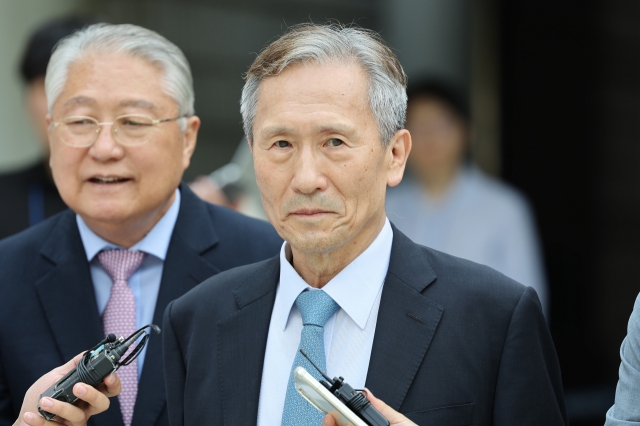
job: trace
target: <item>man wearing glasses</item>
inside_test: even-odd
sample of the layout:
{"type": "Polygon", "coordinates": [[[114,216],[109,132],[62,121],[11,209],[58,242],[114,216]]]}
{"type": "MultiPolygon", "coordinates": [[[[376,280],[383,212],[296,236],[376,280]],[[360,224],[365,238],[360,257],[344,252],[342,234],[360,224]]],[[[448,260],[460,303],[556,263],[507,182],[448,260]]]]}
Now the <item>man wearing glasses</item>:
{"type": "MultiPolygon", "coordinates": [[[[282,242],[270,225],[200,201],[180,180],[193,154],[200,122],[193,109],[194,98],[190,68],[182,52],[173,44],[152,31],[130,25],[97,25],[89,27],[62,41],[51,58],[46,77],[51,170],[61,197],[71,209],[0,243],[0,403],[0,425],[11,425],[18,416],[25,392],[38,377],[100,341],[108,333],[127,336],[147,323],[160,324],[167,304],[215,273],[276,255],[282,242]]],[[[119,426],[168,425],[161,353],[161,338],[152,337],[146,350],[129,366],[118,370],[123,392],[111,401],[111,407],[105,414],[91,418],[92,425],[119,426]]]]}

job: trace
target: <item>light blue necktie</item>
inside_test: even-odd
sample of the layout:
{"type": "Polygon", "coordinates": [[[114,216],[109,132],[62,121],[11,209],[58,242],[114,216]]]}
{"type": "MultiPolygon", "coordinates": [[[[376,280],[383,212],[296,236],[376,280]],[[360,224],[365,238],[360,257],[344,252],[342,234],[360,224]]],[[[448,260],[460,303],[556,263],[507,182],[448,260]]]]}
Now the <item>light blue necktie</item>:
{"type": "Polygon", "coordinates": [[[326,361],[324,343],[324,326],[327,321],[339,308],[338,304],[322,290],[304,291],[296,299],[296,304],[301,313],[303,324],[300,343],[294,360],[289,379],[286,395],[281,426],[293,426],[297,425],[312,426],[320,426],[324,416],[295,390],[293,377],[293,370],[298,366],[303,366],[312,376],[321,381],[321,375],[300,352],[302,348],[315,364],[326,373],[326,361]]]}

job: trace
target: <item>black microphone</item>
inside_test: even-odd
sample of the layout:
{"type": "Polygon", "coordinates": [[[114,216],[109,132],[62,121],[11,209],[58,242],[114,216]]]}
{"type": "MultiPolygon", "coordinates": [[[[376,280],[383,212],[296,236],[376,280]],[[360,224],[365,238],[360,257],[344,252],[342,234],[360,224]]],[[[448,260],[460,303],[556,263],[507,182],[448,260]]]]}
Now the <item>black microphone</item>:
{"type": "Polygon", "coordinates": [[[321,384],[326,388],[342,402],[357,416],[370,426],[389,426],[389,421],[380,414],[371,404],[362,392],[364,390],[354,390],[349,384],[345,382],[343,377],[334,378],[333,380],[322,371],[318,367],[310,358],[303,349],[299,349],[301,353],[322,376],[328,382],[320,381],[321,384]]]}
{"type": "MultiPolygon", "coordinates": [[[[117,339],[115,334],[110,334],[104,339],[84,354],[78,365],[39,396],[48,397],[68,403],[75,403],[78,399],[73,393],[74,384],[82,382],[96,388],[109,375],[115,371],[121,366],[130,364],[136,358],[147,343],[149,336],[147,328],[153,329],[156,333],[160,333],[160,328],[153,323],[140,329],[127,338],[121,337],[117,339]],[[120,361],[127,351],[139,338],[143,338],[140,342],[125,359],[120,361]]],[[[52,420],[56,415],[42,410],[38,404],[38,410],[45,419],[52,420]]]]}

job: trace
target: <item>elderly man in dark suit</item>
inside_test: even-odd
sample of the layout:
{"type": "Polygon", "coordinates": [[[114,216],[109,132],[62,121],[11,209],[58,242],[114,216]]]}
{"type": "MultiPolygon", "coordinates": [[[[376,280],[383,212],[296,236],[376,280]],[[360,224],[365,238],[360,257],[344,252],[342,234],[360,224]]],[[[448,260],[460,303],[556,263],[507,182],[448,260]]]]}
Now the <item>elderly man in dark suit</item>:
{"type": "MultiPolygon", "coordinates": [[[[195,147],[200,122],[193,112],[194,94],[189,66],[182,52],[172,43],[152,31],[129,25],[95,25],[76,33],[62,42],[51,57],[46,77],[52,173],[62,198],[71,209],[0,243],[0,388],[0,425],[10,425],[17,419],[26,389],[41,375],[95,345],[108,332],[123,336],[148,323],[160,324],[167,304],[209,277],[221,271],[274,256],[282,242],[270,225],[203,202],[180,182],[195,147]]],[[[109,426],[147,426],[168,424],[160,337],[152,336],[148,346],[133,365],[120,370],[123,393],[112,400],[110,410],[91,419],[91,424],[109,426]]]]}
{"type": "MultiPolygon", "coordinates": [[[[300,352],[302,348],[316,364],[330,376],[342,375],[355,389],[366,387],[379,398],[371,401],[394,426],[407,425],[554,426],[567,425],[559,366],[536,293],[489,268],[414,244],[387,220],[384,207],[386,187],[400,183],[411,147],[411,136],[404,126],[406,103],[406,77],[395,55],[378,36],[363,29],[309,24],[293,28],[259,54],[248,73],[241,104],[245,129],[253,154],[257,180],[268,218],[285,241],[278,257],[218,274],[167,306],[163,331],[168,410],[171,425],[315,425],[335,423],[331,416],[324,418],[295,391],[292,370],[302,365],[313,375],[320,376],[300,352]]],[[[102,409],[106,396],[92,389],[84,409],[56,402],[56,409],[80,419],[102,409]]],[[[103,390],[107,394],[117,393],[117,383],[103,390]]],[[[33,387],[48,384],[44,379],[33,387]]]]}
{"type": "Polygon", "coordinates": [[[355,388],[367,387],[388,406],[377,405],[396,425],[411,420],[422,425],[563,425],[567,423],[558,362],[536,293],[491,269],[417,245],[392,226],[386,218],[384,206],[386,187],[400,183],[411,146],[410,133],[403,128],[406,108],[406,77],[394,54],[377,36],[361,29],[332,26],[306,25],[294,28],[263,51],[250,68],[241,101],[245,130],[252,148],[257,179],[269,220],[286,242],[277,258],[219,274],[168,306],[164,321],[165,371],[170,421],[173,426],[206,424],[245,425],[320,425],[322,417],[294,390],[291,372],[298,364],[318,375],[297,349],[304,349],[330,377],[342,375],[355,388]]]}

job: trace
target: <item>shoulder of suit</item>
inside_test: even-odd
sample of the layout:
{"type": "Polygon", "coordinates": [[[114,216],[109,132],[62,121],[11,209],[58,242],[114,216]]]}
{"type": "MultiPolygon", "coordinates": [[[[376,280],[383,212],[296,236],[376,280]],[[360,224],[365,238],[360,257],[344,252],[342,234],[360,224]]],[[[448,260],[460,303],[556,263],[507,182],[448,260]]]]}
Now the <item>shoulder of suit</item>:
{"type": "Polygon", "coordinates": [[[52,231],[63,222],[68,224],[71,220],[75,225],[75,214],[70,210],[66,210],[49,218],[34,226],[28,228],[14,235],[8,237],[0,241],[0,258],[8,256],[12,253],[23,253],[26,251],[32,251],[35,253],[39,251],[44,243],[49,237],[52,231]]]}
{"type": "MultiPolygon", "coordinates": [[[[75,224],[75,214],[69,210],[53,216],[38,224],[0,241],[0,293],[6,288],[14,288],[17,282],[25,284],[31,281],[45,264],[41,254],[44,247],[51,242],[51,237],[58,227],[75,224]]],[[[65,236],[71,233],[63,232],[65,236]]],[[[53,242],[56,246],[59,241],[53,242]]]]}
{"type": "Polygon", "coordinates": [[[178,315],[182,312],[192,312],[202,309],[208,310],[217,308],[225,311],[224,307],[235,308],[238,302],[236,296],[238,290],[246,286],[254,286],[259,294],[261,287],[267,293],[275,283],[265,280],[265,276],[272,276],[279,267],[279,256],[274,257],[258,262],[233,268],[219,273],[207,279],[179,298],[174,301],[171,310],[178,315]]]}
{"type": "Polygon", "coordinates": [[[270,223],[263,220],[252,218],[227,208],[207,203],[205,203],[209,214],[212,220],[216,231],[222,239],[229,241],[237,240],[239,235],[255,240],[255,244],[271,249],[274,247],[279,248],[283,241],[270,223]]]}
{"type": "Polygon", "coordinates": [[[447,254],[424,246],[420,246],[423,253],[437,276],[434,287],[445,287],[446,291],[480,300],[516,300],[520,298],[525,289],[523,285],[488,266],[476,263],[472,261],[447,254]]]}
{"type": "Polygon", "coordinates": [[[479,323],[508,326],[517,310],[525,312],[527,317],[543,318],[542,308],[534,289],[530,287],[526,287],[489,267],[456,257],[425,247],[420,247],[437,275],[436,279],[422,292],[423,296],[443,307],[446,317],[454,321],[467,321],[472,320],[479,323]]]}

